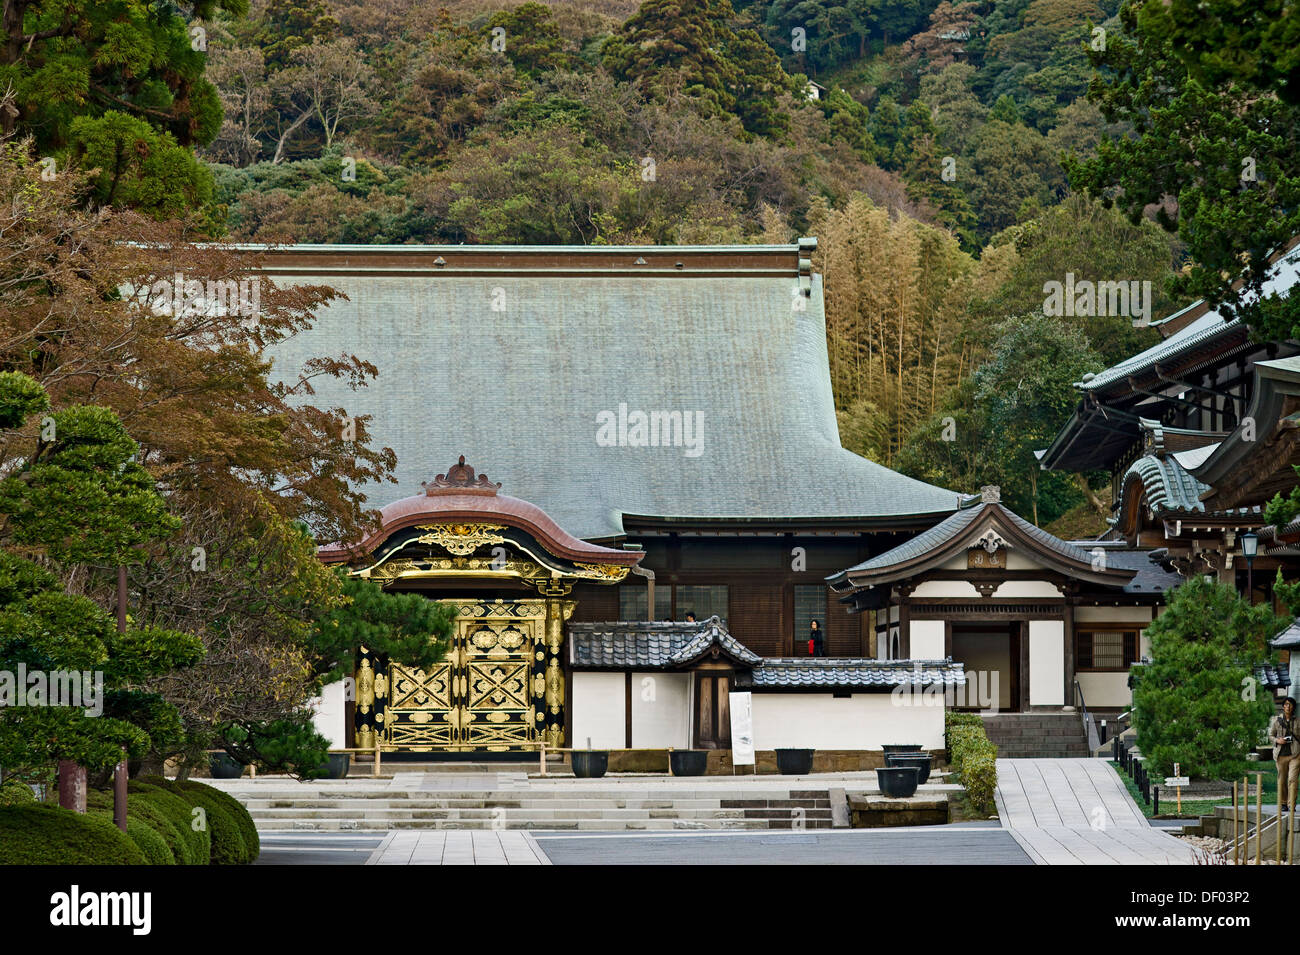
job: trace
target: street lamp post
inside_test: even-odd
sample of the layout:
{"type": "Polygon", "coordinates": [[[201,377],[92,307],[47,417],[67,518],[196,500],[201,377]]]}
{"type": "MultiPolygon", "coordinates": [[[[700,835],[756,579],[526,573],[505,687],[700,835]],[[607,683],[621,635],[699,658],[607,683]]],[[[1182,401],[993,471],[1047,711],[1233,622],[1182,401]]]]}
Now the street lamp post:
{"type": "Polygon", "coordinates": [[[1259,544],[1259,536],[1253,532],[1248,532],[1239,536],[1243,556],[1246,560],[1248,569],[1248,589],[1247,593],[1249,603],[1253,606],[1253,561],[1257,555],[1259,544]]]}

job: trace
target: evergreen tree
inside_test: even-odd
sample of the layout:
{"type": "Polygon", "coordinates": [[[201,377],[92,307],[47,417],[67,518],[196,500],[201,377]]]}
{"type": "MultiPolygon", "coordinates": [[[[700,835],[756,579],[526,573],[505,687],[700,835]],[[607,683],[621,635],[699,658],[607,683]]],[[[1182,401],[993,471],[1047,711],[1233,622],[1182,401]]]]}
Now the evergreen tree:
{"type": "Polygon", "coordinates": [[[1156,775],[1172,774],[1176,762],[1182,774],[1217,779],[1233,778],[1245,770],[1245,756],[1258,744],[1276,707],[1267,689],[1254,685],[1253,666],[1268,661],[1267,640],[1283,624],[1266,605],[1251,606],[1229,585],[1194,576],[1170,594],[1166,608],[1145,631],[1151,643],[1151,663],[1134,670],[1133,710],[1138,746],[1151,763],[1156,775]]]}

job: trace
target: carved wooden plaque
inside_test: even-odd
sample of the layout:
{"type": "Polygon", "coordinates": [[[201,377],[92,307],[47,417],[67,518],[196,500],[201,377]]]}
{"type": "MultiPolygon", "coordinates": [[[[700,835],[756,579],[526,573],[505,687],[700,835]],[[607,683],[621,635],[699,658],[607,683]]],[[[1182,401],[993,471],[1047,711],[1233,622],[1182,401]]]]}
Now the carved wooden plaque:
{"type": "Polygon", "coordinates": [[[994,568],[1005,569],[1007,552],[1005,548],[999,548],[991,553],[981,547],[968,550],[968,569],[990,569],[994,568]]]}

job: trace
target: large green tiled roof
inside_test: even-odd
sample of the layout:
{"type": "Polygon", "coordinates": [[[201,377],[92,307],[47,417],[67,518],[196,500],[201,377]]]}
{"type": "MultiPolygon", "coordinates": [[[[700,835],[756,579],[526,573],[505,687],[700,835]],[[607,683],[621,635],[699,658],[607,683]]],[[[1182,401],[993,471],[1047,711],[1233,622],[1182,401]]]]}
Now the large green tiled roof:
{"type": "Polygon", "coordinates": [[[860,518],[866,523],[906,515],[943,516],[957,509],[958,494],[907,478],[841,448],[830,386],[821,280],[800,259],[799,247],[655,248],[326,247],[297,246],[265,254],[264,268],[278,284],[329,284],[347,295],[321,311],[315,328],[275,347],[276,373],[288,379],[309,356],[355,354],[379,367],[380,378],[357,392],[317,379],[314,403],[370,416],[376,444],[396,450],[398,486],[367,490],[374,506],[414,493],[462,456],[509,494],[537,504],[571,534],[593,540],[622,534],[625,515],[673,518],[860,518]],[[618,415],[636,411],[689,413],[703,424],[698,455],[683,447],[602,446],[597,440],[598,414],[618,415]]]}

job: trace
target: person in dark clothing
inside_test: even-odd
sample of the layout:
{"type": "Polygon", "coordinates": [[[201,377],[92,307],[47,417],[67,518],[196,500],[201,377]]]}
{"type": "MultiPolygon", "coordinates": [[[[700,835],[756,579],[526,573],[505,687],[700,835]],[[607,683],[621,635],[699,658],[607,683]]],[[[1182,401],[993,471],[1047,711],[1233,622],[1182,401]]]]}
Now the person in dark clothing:
{"type": "Polygon", "coordinates": [[[1269,736],[1273,744],[1273,752],[1277,767],[1279,792],[1286,791],[1284,810],[1295,805],[1300,774],[1300,722],[1296,718],[1296,700],[1289,696],[1283,703],[1281,713],[1273,718],[1269,728],[1269,736]]]}
{"type": "Polygon", "coordinates": [[[824,641],[824,635],[818,620],[811,620],[809,643],[809,655],[814,657],[827,655],[824,641]]]}

